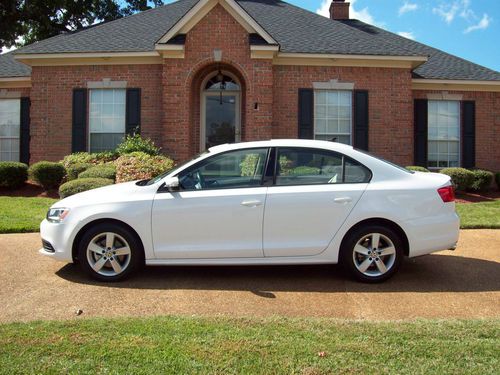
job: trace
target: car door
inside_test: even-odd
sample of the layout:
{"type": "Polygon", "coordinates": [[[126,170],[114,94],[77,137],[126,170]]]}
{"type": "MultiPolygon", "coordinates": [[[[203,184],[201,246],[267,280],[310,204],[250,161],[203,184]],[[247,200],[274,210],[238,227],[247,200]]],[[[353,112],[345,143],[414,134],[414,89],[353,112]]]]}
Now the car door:
{"type": "Polygon", "coordinates": [[[212,156],[179,173],[180,190],[176,192],[160,192],[155,195],[152,211],[152,233],[156,259],[190,259],[263,257],[262,234],[262,226],[267,187],[262,186],[263,176],[268,156],[268,147],[251,149],[235,150],[212,156]]]}
{"type": "Polygon", "coordinates": [[[264,220],[264,252],[266,257],[311,256],[319,254],[325,250],[364,192],[371,177],[371,172],[365,167],[341,154],[327,150],[295,147],[289,148],[281,147],[276,150],[275,172],[275,183],[268,190],[264,220]]]}

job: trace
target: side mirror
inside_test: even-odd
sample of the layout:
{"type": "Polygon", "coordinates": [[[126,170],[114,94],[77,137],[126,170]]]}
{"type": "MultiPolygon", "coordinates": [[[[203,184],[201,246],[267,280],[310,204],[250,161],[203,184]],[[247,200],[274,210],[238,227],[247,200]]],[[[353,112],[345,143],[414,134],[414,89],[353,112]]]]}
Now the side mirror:
{"type": "Polygon", "coordinates": [[[180,191],[180,183],[178,177],[172,177],[165,181],[165,185],[164,189],[170,192],[180,191]]]}

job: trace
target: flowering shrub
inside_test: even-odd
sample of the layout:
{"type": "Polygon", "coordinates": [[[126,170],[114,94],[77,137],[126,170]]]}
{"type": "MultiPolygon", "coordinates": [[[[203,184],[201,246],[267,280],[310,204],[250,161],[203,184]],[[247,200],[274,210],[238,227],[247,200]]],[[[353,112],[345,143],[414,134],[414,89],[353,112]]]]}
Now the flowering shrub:
{"type": "Polygon", "coordinates": [[[133,152],[133,153],[121,156],[115,161],[116,171],[116,183],[138,180],[150,179],[173,168],[175,164],[172,159],[162,156],[152,156],[142,152],[133,152]]]}

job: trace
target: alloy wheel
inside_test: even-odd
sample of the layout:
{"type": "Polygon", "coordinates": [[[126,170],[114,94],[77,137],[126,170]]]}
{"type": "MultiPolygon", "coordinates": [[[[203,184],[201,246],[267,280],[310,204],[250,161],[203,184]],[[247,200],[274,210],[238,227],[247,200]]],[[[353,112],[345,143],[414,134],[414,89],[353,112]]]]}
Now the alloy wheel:
{"type": "Polygon", "coordinates": [[[119,275],[125,271],[129,265],[131,260],[131,248],[127,241],[121,236],[116,233],[110,232],[104,232],[106,233],[101,233],[92,238],[87,247],[86,253],[88,263],[95,272],[103,276],[109,277],[119,275]]]}
{"type": "Polygon", "coordinates": [[[352,254],[355,267],[364,275],[370,277],[378,277],[385,274],[394,266],[396,258],[396,249],[394,243],[386,236],[380,233],[371,233],[362,237],[355,245],[352,254]]]}

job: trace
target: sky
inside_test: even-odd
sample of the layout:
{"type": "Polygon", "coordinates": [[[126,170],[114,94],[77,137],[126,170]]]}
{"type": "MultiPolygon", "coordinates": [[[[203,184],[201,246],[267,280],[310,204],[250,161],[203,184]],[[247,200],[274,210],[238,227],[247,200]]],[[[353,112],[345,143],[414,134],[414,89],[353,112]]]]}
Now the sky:
{"type": "MultiPolygon", "coordinates": [[[[372,24],[450,53],[500,72],[500,0],[350,0],[351,6],[351,17],[372,24]]],[[[325,16],[329,16],[329,7],[332,0],[286,0],[288,2],[325,16]]],[[[168,0],[164,3],[173,2],[168,0]]]]}

